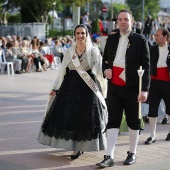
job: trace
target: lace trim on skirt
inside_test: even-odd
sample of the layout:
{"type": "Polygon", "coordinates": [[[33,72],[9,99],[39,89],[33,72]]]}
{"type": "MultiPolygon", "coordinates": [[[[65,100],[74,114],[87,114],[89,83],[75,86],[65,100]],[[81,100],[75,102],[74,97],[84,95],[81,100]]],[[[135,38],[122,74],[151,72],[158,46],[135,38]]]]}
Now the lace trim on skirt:
{"type": "MultiPolygon", "coordinates": [[[[101,133],[102,128],[103,128],[101,123],[102,119],[102,105],[97,97],[92,91],[85,83],[76,71],[70,71],[65,77],[63,82],[49,110],[42,125],[42,132],[50,137],[60,138],[67,140],[71,139],[76,141],[97,139],[101,133]]],[[[95,82],[96,80],[94,76],[89,70],[88,72],[95,82]]]]}

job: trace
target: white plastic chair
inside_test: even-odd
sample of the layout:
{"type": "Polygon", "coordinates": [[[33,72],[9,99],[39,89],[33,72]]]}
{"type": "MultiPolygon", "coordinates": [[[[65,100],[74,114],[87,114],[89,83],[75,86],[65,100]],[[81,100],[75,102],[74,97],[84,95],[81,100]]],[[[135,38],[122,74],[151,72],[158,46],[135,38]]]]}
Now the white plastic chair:
{"type": "Polygon", "coordinates": [[[1,74],[3,74],[5,70],[6,65],[7,67],[7,74],[10,75],[10,72],[13,76],[14,74],[14,69],[13,62],[7,62],[4,54],[2,50],[0,50],[0,62],[1,74]],[[2,60],[2,56],[3,54],[3,58],[2,60]]]}
{"type": "Polygon", "coordinates": [[[59,65],[60,67],[61,61],[60,57],[55,56],[54,59],[55,59],[55,63],[56,63],[58,67],[59,65]]]}
{"type": "MultiPolygon", "coordinates": [[[[30,69],[32,71],[36,71],[36,67],[34,63],[32,63],[30,69]]],[[[42,69],[41,63],[39,62],[38,64],[40,69],[42,69]]]]}

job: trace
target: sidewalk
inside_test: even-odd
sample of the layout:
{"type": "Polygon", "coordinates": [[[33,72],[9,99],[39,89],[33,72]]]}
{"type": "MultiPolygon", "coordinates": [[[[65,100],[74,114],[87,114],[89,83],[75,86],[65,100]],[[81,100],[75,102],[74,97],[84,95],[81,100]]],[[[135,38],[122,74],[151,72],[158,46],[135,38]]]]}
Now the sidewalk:
{"type": "MultiPolygon", "coordinates": [[[[99,169],[94,165],[101,161],[106,151],[96,152],[86,152],[78,159],[74,161],[70,159],[71,151],[67,151],[63,149],[57,149],[42,145],[37,142],[37,136],[43,119],[44,111],[46,106],[48,94],[54,77],[57,73],[57,70],[49,70],[49,71],[40,73],[34,72],[11,76],[4,75],[0,75],[0,148],[0,170],[66,170],[92,170],[99,169]]],[[[137,153],[137,162],[130,166],[123,165],[123,161],[125,160],[129,146],[128,135],[127,133],[120,133],[115,151],[115,167],[107,168],[104,169],[125,170],[170,170],[170,142],[165,140],[170,125],[163,125],[159,123],[157,126],[157,140],[155,144],[149,145],[144,145],[144,141],[149,137],[149,128],[148,124],[145,125],[145,129],[141,132],[137,153]]]]}

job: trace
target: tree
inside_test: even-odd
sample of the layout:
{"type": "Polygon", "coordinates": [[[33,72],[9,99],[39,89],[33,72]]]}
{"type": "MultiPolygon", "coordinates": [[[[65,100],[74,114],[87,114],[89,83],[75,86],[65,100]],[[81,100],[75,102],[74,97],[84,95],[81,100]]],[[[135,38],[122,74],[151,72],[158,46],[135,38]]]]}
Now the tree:
{"type": "MultiPolygon", "coordinates": [[[[8,0],[8,4],[4,5],[6,12],[9,9],[16,7],[20,7],[21,17],[21,22],[47,22],[48,18],[48,13],[52,10],[54,1],[55,3],[55,9],[59,12],[63,11],[64,6],[71,5],[74,3],[77,7],[78,6],[84,5],[84,3],[90,0],[8,0]]],[[[0,0],[0,3],[4,4],[7,1],[5,0],[0,0]]]]}
{"type": "Polygon", "coordinates": [[[120,10],[125,9],[129,9],[129,8],[126,4],[118,3],[113,3],[113,14],[115,15],[116,14],[117,15],[120,10]]]}
{"type": "Polygon", "coordinates": [[[92,23],[92,33],[99,33],[100,31],[99,23],[99,19],[97,17],[92,23]]]}
{"type": "Polygon", "coordinates": [[[92,21],[99,17],[100,15],[101,17],[101,9],[103,6],[103,2],[100,0],[91,0],[90,2],[90,6],[89,10],[90,16],[89,16],[91,21],[92,21]]]}
{"type": "MultiPolygon", "coordinates": [[[[161,0],[145,0],[144,14],[145,14],[144,18],[146,18],[146,16],[150,15],[154,18],[156,18],[157,14],[160,9],[160,6],[159,1],[161,0]]],[[[135,19],[135,20],[137,19],[141,19],[142,17],[142,5],[143,1],[141,0],[127,0],[127,3],[130,8],[130,9],[132,12],[135,19]]]]}
{"type": "MultiPolygon", "coordinates": [[[[115,15],[116,14],[117,15],[120,10],[125,9],[129,9],[129,8],[126,4],[118,3],[113,3],[113,14],[115,15]]],[[[108,14],[108,18],[112,19],[111,16],[111,8],[109,8],[108,14]]]]}

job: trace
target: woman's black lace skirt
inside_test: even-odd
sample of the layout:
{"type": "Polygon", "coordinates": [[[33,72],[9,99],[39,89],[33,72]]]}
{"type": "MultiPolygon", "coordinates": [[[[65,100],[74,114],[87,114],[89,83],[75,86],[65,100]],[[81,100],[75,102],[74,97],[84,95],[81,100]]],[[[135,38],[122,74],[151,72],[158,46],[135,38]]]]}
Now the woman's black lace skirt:
{"type": "MultiPolygon", "coordinates": [[[[58,92],[57,93],[53,103],[49,111],[46,115],[45,119],[42,125],[42,132],[50,137],[60,138],[63,139],[68,140],[70,139],[74,141],[81,141],[90,140],[98,138],[101,131],[101,123],[102,106],[99,100],[92,90],[90,89],[75,70],[68,73],[65,77],[63,82],[58,92]]],[[[96,80],[94,76],[89,69],[88,73],[96,83],[96,80]]]]}

